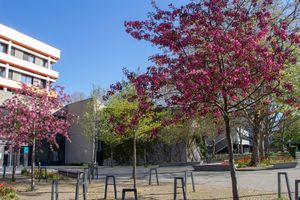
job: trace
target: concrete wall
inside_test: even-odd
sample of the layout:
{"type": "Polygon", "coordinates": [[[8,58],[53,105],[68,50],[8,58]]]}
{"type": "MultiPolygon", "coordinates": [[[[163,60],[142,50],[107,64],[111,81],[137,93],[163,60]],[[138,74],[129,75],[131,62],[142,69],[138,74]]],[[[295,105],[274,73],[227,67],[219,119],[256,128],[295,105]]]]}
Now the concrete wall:
{"type": "Polygon", "coordinates": [[[150,163],[154,163],[158,164],[165,163],[178,163],[182,162],[183,163],[188,162],[187,149],[186,144],[183,142],[178,143],[176,144],[168,145],[161,142],[157,142],[152,149],[152,150],[148,155],[148,159],[150,163]]]}
{"type": "Polygon", "coordinates": [[[6,99],[12,98],[13,96],[14,95],[10,92],[6,91],[1,91],[0,89],[0,105],[2,105],[6,99]]]}
{"type": "Polygon", "coordinates": [[[90,99],[89,99],[81,101],[70,104],[67,106],[68,112],[69,112],[75,115],[77,119],[69,130],[69,136],[71,140],[71,144],[69,141],[66,141],[65,148],[65,165],[72,164],[86,163],[90,163],[93,161],[92,150],[92,143],[91,139],[84,135],[83,131],[80,125],[80,119],[82,119],[84,114],[87,110],[87,106],[90,101],[90,99]]]}

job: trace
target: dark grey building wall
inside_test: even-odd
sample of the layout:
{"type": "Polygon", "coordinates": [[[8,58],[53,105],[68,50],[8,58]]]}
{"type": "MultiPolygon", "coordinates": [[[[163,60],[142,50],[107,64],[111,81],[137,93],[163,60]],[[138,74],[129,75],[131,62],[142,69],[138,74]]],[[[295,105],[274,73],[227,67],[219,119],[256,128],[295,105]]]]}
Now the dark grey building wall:
{"type": "Polygon", "coordinates": [[[93,161],[92,150],[92,139],[84,135],[82,128],[81,129],[80,119],[82,119],[84,114],[87,110],[88,103],[90,102],[90,99],[89,99],[81,101],[77,102],[67,105],[68,112],[69,112],[75,115],[75,120],[72,126],[69,130],[69,136],[71,140],[71,142],[70,142],[66,140],[65,147],[65,165],[72,164],[86,163],[90,163],[93,161]]]}

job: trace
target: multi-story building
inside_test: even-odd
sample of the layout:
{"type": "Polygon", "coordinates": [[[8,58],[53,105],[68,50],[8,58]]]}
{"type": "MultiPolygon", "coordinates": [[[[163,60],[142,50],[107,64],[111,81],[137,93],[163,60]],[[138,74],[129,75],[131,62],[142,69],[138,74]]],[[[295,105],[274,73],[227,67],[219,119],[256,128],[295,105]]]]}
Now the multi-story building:
{"type": "MultiPolygon", "coordinates": [[[[60,59],[60,50],[8,27],[0,24],[0,106],[7,99],[13,96],[13,91],[21,87],[22,83],[46,88],[48,84],[55,82],[58,78],[59,75],[57,71],[53,70],[52,66],[60,59]]],[[[10,165],[12,156],[10,152],[5,150],[6,141],[0,140],[0,166],[2,166],[4,155],[8,155],[8,165],[10,165]]],[[[24,148],[22,148],[20,152],[18,160],[22,166],[24,160],[23,158],[24,148]]]]}
{"type": "Polygon", "coordinates": [[[58,77],[58,72],[52,69],[52,65],[56,63],[60,57],[60,50],[53,47],[17,31],[4,25],[0,24],[0,90],[7,91],[11,91],[21,87],[21,83],[26,83],[31,85],[38,86],[46,87],[48,82],[49,83],[55,82],[58,77]]]}

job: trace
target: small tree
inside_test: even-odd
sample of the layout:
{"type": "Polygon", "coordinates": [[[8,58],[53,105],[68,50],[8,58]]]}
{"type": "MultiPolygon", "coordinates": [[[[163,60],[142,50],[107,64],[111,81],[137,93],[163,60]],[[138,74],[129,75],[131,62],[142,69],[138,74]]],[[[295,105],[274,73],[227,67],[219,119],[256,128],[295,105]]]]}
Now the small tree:
{"type": "Polygon", "coordinates": [[[25,117],[21,117],[19,116],[26,115],[27,111],[26,107],[22,105],[20,105],[18,101],[14,98],[10,99],[7,99],[3,104],[1,110],[1,114],[2,118],[0,122],[0,134],[3,139],[6,139],[7,145],[9,145],[10,149],[13,150],[13,161],[12,180],[16,179],[15,178],[16,164],[16,151],[20,148],[22,144],[20,141],[23,133],[22,124],[27,123],[27,119],[25,117]]]}
{"type": "Polygon", "coordinates": [[[63,91],[62,87],[55,87],[49,86],[49,90],[30,86],[23,84],[21,89],[17,90],[16,95],[11,99],[9,99],[4,103],[2,111],[2,119],[0,123],[0,133],[1,137],[8,141],[15,147],[19,147],[25,144],[32,145],[31,164],[31,190],[34,190],[35,184],[34,178],[36,143],[40,141],[45,140],[51,144],[52,146],[59,147],[56,141],[56,136],[61,135],[66,138],[69,139],[67,130],[70,126],[71,115],[63,108],[68,97],[63,91]]]}
{"type": "Polygon", "coordinates": [[[80,124],[83,130],[83,132],[86,136],[90,138],[92,142],[92,157],[93,163],[91,164],[96,164],[97,161],[96,156],[96,143],[99,136],[98,133],[99,133],[99,129],[98,125],[100,120],[100,112],[103,107],[102,103],[103,96],[105,92],[104,91],[101,87],[93,85],[89,101],[86,106],[86,111],[83,115],[83,117],[80,121],[80,124]]]}
{"type": "Polygon", "coordinates": [[[113,101],[109,101],[101,111],[99,111],[99,125],[98,123],[99,129],[99,133],[98,138],[110,147],[110,166],[113,167],[114,153],[114,148],[118,145],[122,143],[124,141],[125,137],[117,133],[115,129],[116,125],[117,124],[114,124],[113,116],[115,115],[114,111],[116,110],[119,105],[118,106],[118,102],[113,101]],[[109,109],[112,108],[114,109],[109,109]]]}
{"type": "Polygon", "coordinates": [[[104,109],[109,110],[110,114],[107,123],[111,123],[114,128],[114,132],[115,132],[123,136],[123,137],[131,139],[133,142],[133,158],[132,162],[133,170],[132,175],[134,188],[136,188],[136,160],[137,162],[136,153],[136,143],[140,140],[145,141],[146,137],[148,140],[156,135],[156,130],[161,126],[160,121],[163,113],[157,110],[153,110],[152,104],[144,104],[142,111],[140,108],[138,98],[148,98],[144,96],[142,97],[136,95],[136,91],[135,87],[131,83],[131,81],[135,75],[131,74],[126,74],[130,82],[118,83],[111,86],[111,91],[107,92],[111,96],[109,102],[109,106],[104,109]]]}

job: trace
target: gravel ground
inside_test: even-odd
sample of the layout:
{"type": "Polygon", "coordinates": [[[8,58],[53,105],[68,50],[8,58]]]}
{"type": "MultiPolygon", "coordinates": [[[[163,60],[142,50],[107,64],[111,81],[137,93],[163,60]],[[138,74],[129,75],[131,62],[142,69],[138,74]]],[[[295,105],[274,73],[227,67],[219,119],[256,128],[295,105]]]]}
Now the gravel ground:
{"type": "MultiPolygon", "coordinates": [[[[21,200],[46,200],[50,199],[51,185],[49,180],[47,184],[43,179],[41,182],[37,182],[36,190],[33,192],[29,192],[30,180],[27,178],[19,176],[18,181],[12,185],[17,188],[19,196],[21,200]]],[[[152,200],[169,200],[173,199],[173,183],[169,182],[161,182],[159,186],[153,185],[149,186],[145,180],[140,180],[138,183],[138,195],[139,199],[152,200]]],[[[212,186],[196,183],[196,192],[192,192],[192,186],[188,184],[187,199],[200,200],[225,199],[232,199],[231,194],[231,187],[212,186]]],[[[59,200],[73,200],[75,195],[75,179],[67,179],[59,181],[59,200]]],[[[240,189],[239,191],[242,199],[256,200],[272,199],[276,199],[277,194],[273,192],[266,192],[259,190],[250,190],[240,189]]],[[[104,179],[94,180],[88,187],[88,200],[104,199],[104,179]]],[[[121,200],[122,188],[132,188],[132,180],[117,180],[118,198],[121,200]]],[[[113,199],[113,187],[109,185],[108,198],[113,199]]],[[[178,195],[178,199],[182,199],[181,190],[178,195]]],[[[128,194],[128,199],[134,195],[128,194]]],[[[80,199],[83,199],[81,194],[80,199]]],[[[80,192],[82,195],[82,190],[80,192]]]]}
{"type": "MultiPolygon", "coordinates": [[[[295,168],[282,170],[272,170],[241,172],[237,172],[238,186],[241,199],[277,199],[277,173],[280,171],[288,172],[291,191],[294,192],[294,181],[299,178],[300,167],[295,168]]],[[[191,179],[188,175],[188,185],[187,198],[196,200],[227,199],[232,199],[231,194],[230,172],[194,172],[194,177],[196,188],[196,192],[192,192],[191,179]]],[[[173,199],[173,181],[175,176],[183,176],[185,170],[192,170],[192,167],[163,167],[158,169],[160,185],[158,186],[154,185],[148,186],[148,178],[149,168],[141,167],[137,167],[138,189],[138,195],[139,199],[154,200],[169,200],[173,199]]],[[[114,168],[106,167],[100,167],[98,172],[100,176],[98,180],[93,180],[89,187],[87,200],[103,199],[104,195],[104,179],[105,175],[115,175],[117,179],[118,198],[121,198],[123,188],[132,188],[132,183],[131,176],[132,168],[129,166],[119,166],[114,168]]],[[[47,183],[43,180],[37,183],[36,190],[33,192],[29,191],[30,178],[18,175],[17,182],[12,185],[17,188],[21,200],[50,200],[51,184],[51,180],[47,183]]],[[[75,179],[68,178],[59,182],[59,200],[73,200],[75,196],[75,179]]],[[[72,171],[82,171],[83,167],[69,167],[65,166],[59,168],[68,169],[72,171]]],[[[110,185],[108,197],[112,198],[114,193],[110,185]]],[[[286,186],[283,179],[282,191],[286,193],[286,186]]],[[[49,171],[53,170],[56,171],[59,167],[48,167],[49,171]]],[[[178,199],[182,199],[182,194],[179,190],[178,199]]],[[[155,176],[152,176],[152,183],[155,184],[155,176]]],[[[132,197],[132,194],[128,194],[128,197],[132,197]]],[[[287,199],[287,195],[283,196],[287,199]]],[[[83,199],[81,194],[80,199],[83,199]]]]}

